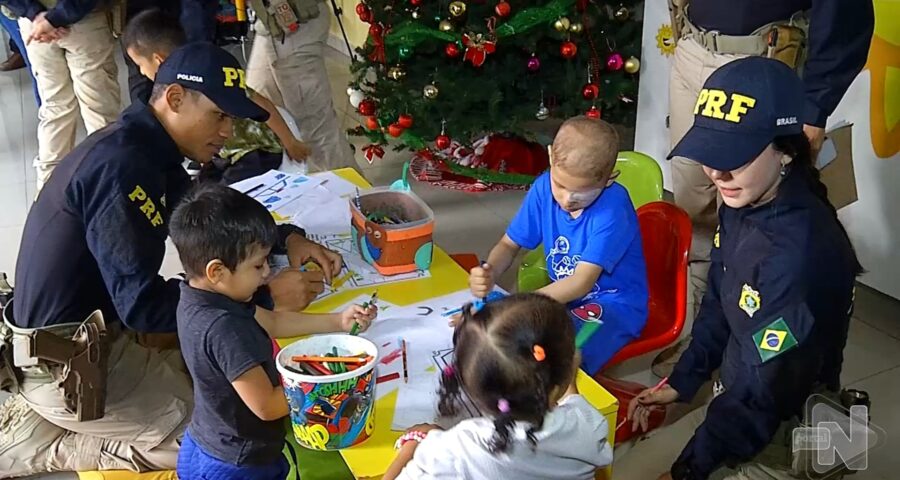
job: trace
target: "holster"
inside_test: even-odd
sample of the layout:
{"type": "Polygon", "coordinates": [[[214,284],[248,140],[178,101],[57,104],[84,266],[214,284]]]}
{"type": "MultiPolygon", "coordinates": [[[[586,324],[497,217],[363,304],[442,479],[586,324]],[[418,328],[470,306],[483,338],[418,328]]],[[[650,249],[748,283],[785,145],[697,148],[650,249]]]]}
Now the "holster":
{"type": "Polygon", "coordinates": [[[113,0],[109,2],[109,6],[106,12],[107,21],[112,35],[117,39],[123,34],[126,23],[126,18],[127,0],[113,0]]]}
{"type": "Polygon", "coordinates": [[[88,421],[102,418],[105,410],[107,370],[109,348],[106,328],[102,314],[98,309],[77,327],[70,339],[42,329],[35,329],[26,334],[16,334],[13,342],[15,351],[14,356],[16,367],[34,367],[43,362],[49,364],[54,378],[62,389],[66,410],[75,416],[77,421],[88,421]]]}
{"type": "Polygon", "coordinates": [[[768,35],[768,46],[767,57],[776,59],[783,62],[793,69],[805,64],[806,44],[807,33],[803,28],[790,24],[774,25],[768,35]]]}

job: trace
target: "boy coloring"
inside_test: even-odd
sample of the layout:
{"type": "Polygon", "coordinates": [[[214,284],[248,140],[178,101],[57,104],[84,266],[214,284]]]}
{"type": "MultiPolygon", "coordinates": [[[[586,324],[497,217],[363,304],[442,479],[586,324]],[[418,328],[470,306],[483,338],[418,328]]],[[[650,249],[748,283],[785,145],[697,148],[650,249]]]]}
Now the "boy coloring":
{"type": "MultiPolygon", "coordinates": [[[[218,155],[232,166],[245,156],[260,155],[260,163],[276,169],[281,163],[282,153],[286,150],[289,157],[300,162],[305,161],[311,153],[309,146],[295,137],[274,104],[266,98],[247,88],[250,98],[258,105],[269,113],[269,120],[265,123],[242,119],[234,119],[234,134],[225,142],[218,155]]],[[[141,73],[152,81],[161,65],[173,50],[187,43],[186,36],[177,19],[173,19],[158,9],[151,9],[138,14],[128,23],[123,36],[123,44],[127,54],[139,68],[141,73]]],[[[244,178],[229,178],[225,177],[230,181],[236,181],[244,178]]],[[[257,173],[263,173],[271,168],[263,168],[257,173]]]]}
{"type": "Polygon", "coordinates": [[[177,314],[178,333],[182,354],[194,383],[194,410],[179,452],[176,475],[182,480],[214,478],[222,480],[283,480],[288,472],[288,463],[282,455],[285,432],[283,419],[290,411],[276,370],[271,339],[338,331],[349,331],[356,322],[365,330],[376,314],[375,307],[352,306],[340,314],[309,314],[267,311],[253,306],[251,299],[269,274],[267,258],[278,237],[276,225],[265,207],[249,197],[225,186],[210,184],[191,192],[176,209],[170,222],[171,237],[184,267],[187,279],[182,285],[177,314]]]}
{"type": "Polygon", "coordinates": [[[474,295],[482,297],[491,291],[497,279],[506,271],[521,248],[532,249],[543,243],[551,283],[538,291],[568,306],[577,331],[587,328],[578,339],[583,355],[582,367],[589,373],[598,372],[619,349],[640,335],[647,318],[648,287],[640,231],[635,211],[627,191],[615,181],[614,169],[618,148],[618,137],[612,126],[603,121],[580,116],[564,121],[550,149],[550,170],[536,180],[500,242],[492,249],[485,265],[473,269],[470,274],[470,287],[474,295]]]}

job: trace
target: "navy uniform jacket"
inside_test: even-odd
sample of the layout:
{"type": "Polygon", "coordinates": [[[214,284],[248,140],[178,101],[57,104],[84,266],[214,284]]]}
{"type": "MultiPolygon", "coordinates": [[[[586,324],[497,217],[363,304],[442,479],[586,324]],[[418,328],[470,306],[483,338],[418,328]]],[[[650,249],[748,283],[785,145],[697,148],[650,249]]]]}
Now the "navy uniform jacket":
{"type": "Polygon", "coordinates": [[[122,320],[127,327],[140,332],[176,332],[176,308],[179,297],[179,280],[165,281],[158,273],[163,260],[170,212],[191,186],[189,177],[182,167],[183,155],[146,105],[134,104],[122,114],[117,122],[91,135],[62,160],[38,196],[27,217],[17,263],[14,315],[17,326],[31,328],[67,322],[80,322],[96,309],[101,309],[107,322],[122,320]]]}
{"type": "Polygon", "coordinates": [[[849,241],[829,207],[810,191],[802,172],[793,172],[782,182],[775,200],[762,206],[733,209],[723,205],[719,210],[720,226],[713,245],[708,288],[693,328],[691,344],[674,369],[668,383],[679,392],[679,401],[688,402],[717,368],[726,391],[711,401],[705,419],[672,467],[673,478],[704,479],[723,463],[730,465],[751,459],[769,443],[781,422],[802,413],[802,406],[816,384],[837,390],[853,299],[853,289],[858,266],[849,241]],[[677,477],[675,472],[687,470],[691,473],[677,477]]]}
{"type": "MultiPolygon", "coordinates": [[[[212,0],[167,0],[160,1],[139,0],[132,0],[126,3],[129,12],[152,7],[157,7],[167,11],[180,11],[180,20],[190,41],[211,41],[215,32],[215,10],[218,3],[212,0]]],[[[48,10],[37,0],[2,0],[0,4],[6,5],[14,14],[33,20],[38,13],[47,10],[46,18],[55,27],[66,27],[79,21],[98,6],[102,4],[104,0],[58,0],[56,5],[48,10]]]]}
{"type": "Polygon", "coordinates": [[[692,23],[706,30],[719,32],[728,35],[748,35],[758,28],[771,22],[789,19],[793,14],[801,10],[809,12],[808,56],[802,73],[806,90],[803,123],[824,127],[827,118],[834,110],[854,79],[865,64],[874,27],[874,14],[872,0],[690,0],[688,12],[692,23]]]}

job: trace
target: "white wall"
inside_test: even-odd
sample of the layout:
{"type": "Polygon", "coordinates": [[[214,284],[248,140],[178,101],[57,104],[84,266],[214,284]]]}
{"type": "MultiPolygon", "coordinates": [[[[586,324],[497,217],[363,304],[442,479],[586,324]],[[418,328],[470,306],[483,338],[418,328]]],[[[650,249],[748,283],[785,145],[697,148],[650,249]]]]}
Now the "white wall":
{"type": "MultiPolygon", "coordinates": [[[[858,195],[857,201],[840,210],[839,215],[847,228],[867,274],[862,277],[862,282],[895,298],[900,298],[900,2],[889,0],[875,0],[876,16],[876,35],[888,47],[870,55],[869,65],[856,79],[829,121],[829,125],[846,122],[853,124],[853,156],[858,195]],[[870,110],[872,104],[884,112],[888,134],[872,133],[886,128],[870,110]],[[877,156],[872,142],[878,142],[884,159],[877,156]],[[872,89],[873,82],[886,82],[883,89],[872,89]],[[879,92],[885,92],[883,98],[871,98],[879,92]],[[887,69],[878,67],[887,64],[887,69]]],[[[635,150],[649,154],[661,164],[666,188],[672,190],[669,163],[664,160],[669,148],[669,136],[665,125],[668,101],[668,73],[672,57],[663,55],[657,45],[657,34],[661,26],[670,23],[665,0],[648,0],[645,5],[641,81],[638,104],[635,150]]]]}

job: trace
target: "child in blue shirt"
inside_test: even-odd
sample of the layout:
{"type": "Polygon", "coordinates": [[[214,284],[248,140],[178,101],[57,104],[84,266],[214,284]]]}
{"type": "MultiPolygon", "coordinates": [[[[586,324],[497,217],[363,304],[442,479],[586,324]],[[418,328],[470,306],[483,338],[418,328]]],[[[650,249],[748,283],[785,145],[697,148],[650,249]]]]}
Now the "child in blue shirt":
{"type": "Polygon", "coordinates": [[[491,291],[496,281],[510,266],[521,248],[532,249],[543,243],[551,284],[537,291],[568,305],[582,351],[582,368],[591,373],[599,370],[622,347],[640,335],[648,315],[648,287],[640,231],[634,207],[626,190],[614,181],[613,170],[618,152],[618,137],[612,126],[602,121],[581,116],[568,119],[561,127],[550,149],[550,170],[536,180],[502,239],[491,251],[485,264],[470,272],[470,287],[473,294],[481,298],[491,291]]]}

